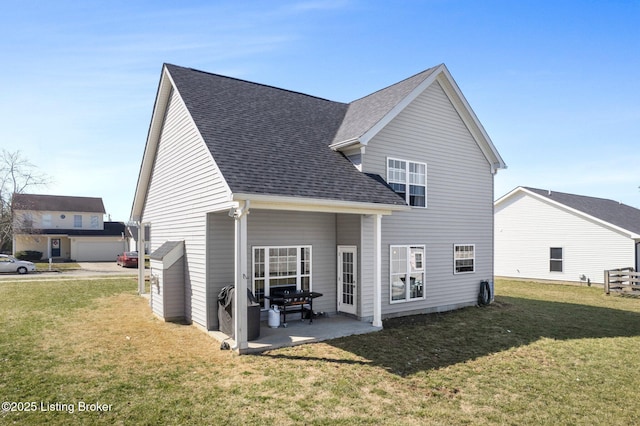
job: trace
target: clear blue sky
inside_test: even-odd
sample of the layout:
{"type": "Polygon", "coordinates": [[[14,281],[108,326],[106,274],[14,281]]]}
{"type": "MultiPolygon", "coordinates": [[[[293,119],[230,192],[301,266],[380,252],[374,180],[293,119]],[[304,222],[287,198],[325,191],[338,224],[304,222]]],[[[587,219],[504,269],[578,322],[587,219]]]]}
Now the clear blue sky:
{"type": "Polygon", "coordinates": [[[102,197],[113,220],[128,220],[162,64],[172,63],[294,90],[338,101],[349,102],[444,61],[508,165],[496,178],[495,193],[497,198],[519,185],[611,198],[640,208],[640,0],[529,1],[457,1],[453,0],[397,1],[342,0],[258,1],[1,1],[0,6],[0,76],[3,83],[0,98],[0,148],[18,149],[55,182],[32,192],[102,197]]]}

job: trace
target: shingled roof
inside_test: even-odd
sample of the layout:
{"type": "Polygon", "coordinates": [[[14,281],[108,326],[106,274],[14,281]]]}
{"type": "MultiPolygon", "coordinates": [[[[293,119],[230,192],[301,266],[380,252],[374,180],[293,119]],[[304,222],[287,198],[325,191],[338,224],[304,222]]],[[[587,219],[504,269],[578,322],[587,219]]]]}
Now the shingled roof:
{"type": "Polygon", "coordinates": [[[417,87],[421,83],[435,71],[438,67],[433,67],[393,85],[350,103],[342,124],[334,138],[333,143],[337,143],[360,137],[370,129],[377,123],[417,87]]]}
{"type": "Polygon", "coordinates": [[[165,64],[167,71],[232,192],[247,194],[260,194],[299,197],[392,205],[406,205],[405,201],[380,181],[358,171],[344,155],[329,148],[347,113],[350,105],[295,92],[173,65],[165,64]]]}
{"type": "Polygon", "coordinates": [[[523,188],[543,197],[561,204],[608,223],[636,234],[640,234],[640,210],[613,200],[565,193],[528,187],[523,188]]]}
{"type": "Polygon", "coordinates": [[[78,212],[97,213],[105,214],[105,210],[103,202],[101,198],[51,195],[27,194],[21,194],[17,193],[13,195],[13,209],[18,210],[78,212]]]}

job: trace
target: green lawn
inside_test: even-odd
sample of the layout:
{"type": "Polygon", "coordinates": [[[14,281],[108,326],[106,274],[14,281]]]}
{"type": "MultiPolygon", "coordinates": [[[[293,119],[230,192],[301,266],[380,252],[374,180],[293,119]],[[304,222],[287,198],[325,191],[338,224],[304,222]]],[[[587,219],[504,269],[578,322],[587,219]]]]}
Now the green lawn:
{"type": "Polygon", "coordinates": [[[97,281],[0,282],[0,397],[23,411],[0,412],[0,423],[51,424],[345,424],[416,424],[508,424],[627,425],[640,423],[640,409],[637,404],[640,351],[640,299],[604,295],[602,289],[505,281],[496,282],[497,300],[491,306],[387,321],[382,332],[272,351],[261,355],[239,356],[219,349],[219,344],[195,327],[164,323],[151,315],[147,301],[135,295],[136,283],[131,279],[97,281]]]}

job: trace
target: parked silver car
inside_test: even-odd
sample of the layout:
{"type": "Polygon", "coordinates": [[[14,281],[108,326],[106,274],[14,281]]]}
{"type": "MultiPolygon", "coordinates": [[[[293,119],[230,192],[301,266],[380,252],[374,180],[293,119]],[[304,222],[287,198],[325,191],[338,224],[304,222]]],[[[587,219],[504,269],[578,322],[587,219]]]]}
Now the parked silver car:
{"type": "Polygon", "coordinates": [[[5,272],[11,273],[26,274],[26,273],[35,271],[36,268],[34,263],[27,261],[19,260],[13,257],[8,255],[4,255],[0,254],[0,272],[7,273],[5,272]]]}

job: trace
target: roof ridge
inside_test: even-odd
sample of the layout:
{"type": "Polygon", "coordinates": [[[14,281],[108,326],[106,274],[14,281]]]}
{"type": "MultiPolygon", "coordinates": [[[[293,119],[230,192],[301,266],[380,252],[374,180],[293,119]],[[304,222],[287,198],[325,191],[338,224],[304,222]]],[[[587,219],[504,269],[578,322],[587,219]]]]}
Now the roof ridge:
{"type": "MultiPolygon", "coordinates": [[[[390,88],[401,84],[418,76],[422,74],[428,74],[437,68],[445,64],[441,62],[441,64],[431,67],[419,72],[412,75],[408,77],[384,87],[366,95],[354,100],[350,102],[350,104],[364,99],[372,96],[390,88]]],[[[427,75],[425,75],[426,80],[427,75]]]]}
{"type": "Polygon", "coordinates": [[[263,87],[277,90],[316,99],[333,103],[339,104],[348,105],[347,103],[336,101],[302,92],[297,91],[271,85],[248,80],[216,73],[201,70],[189,67],[186,67],[168,63],[164,63],[164,66],[169,66],[212,76],[236,81],[249,84],[263,87]]]}
{"type": "Polygon", "coordinates": [[[608,201],[616,203],[638,209],[632,206],[610,198],[598,197],[571,193],[547,189],[528,187],[522,187],[529,190],[545,192],[552,195],[553,193],[577,197],[598,200],[608,201]]]}

